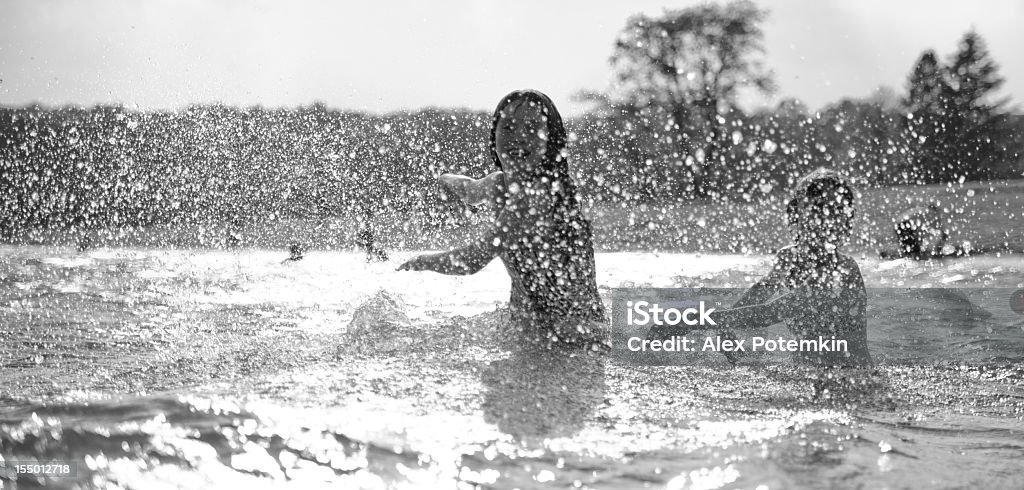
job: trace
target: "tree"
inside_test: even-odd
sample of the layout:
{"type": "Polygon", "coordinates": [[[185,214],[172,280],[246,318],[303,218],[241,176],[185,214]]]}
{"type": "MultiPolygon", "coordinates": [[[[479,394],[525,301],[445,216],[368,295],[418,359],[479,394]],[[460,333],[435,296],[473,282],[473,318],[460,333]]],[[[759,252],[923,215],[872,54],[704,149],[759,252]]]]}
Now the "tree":
{"type": "Polygon", "coordinates": [[[1009,173],[1016,157],[1009,115],[1005,112],[1006,98],[996,98],[994,94],[1004,82],[980,35],[972,30],[964,34],[957,50],[944,66],[931,50],[925,51],[919,59],[909,77],[906,96],[902,103],[905,116],[903,127],[908,157],[905,164],[917,174],[917,182],[945,182],[993,178],[1009,173]]]}
{"type": "Polygon", "coordinates": [[[826,107],[816,121],[813,139],[824,149],[826,162],[832,167],[852,177],[857,184],[883,184],[904,183],[907,179],[893,161],[898,152],[891,150],[898,135],[892,129],[900,114],[887,104],[885,91],[876,91],[873,96],[865,98],[846,98],[826,107]]]}
{"type": "Polygon", "coordinates": [[[948,103],[945,134],[951,160],[947,165],[954,178],[976,179],[991,177],[995,168],[1006,163],[1007,152],[1006,115],[1003,109],[1007,102],[1006,98],[996,99],[993,95],[1005,81],[998,73],[998,65],[992,60],[980,35],[973,30],[964,34],[957,51],[951,58],[948,69],[948,82],[946,88],[948,103]]]}
{"type": "Polygon", "coordinates": [[[611,61],[616,71],[620,98],[635,107],[654,105],[663,107],[670,115],[669,129],[677,135],[673,140],[680,154],[693,155],[699,164],[694,170],[698,194],[705,194],[715,187],[714,173],[722,171],[721,160],[730,143],[725,130],[726,116],[737,111],[736,96],[747,86],[766,93],[775,90],[771,72],[765,69],[759,57],[763,52],[763,34],[760,25],[768,13],[746,0],[737,0],[724,5],[708,4],[664,13],[662,17],[649,17],[642,14],[631,17],[616,43],[611,61]]]}
{"type": "Polygon", "coordinates": [[[949,87],[945,79],[946,69],[941,66],[934,50],[927,50],[920,56],[909,77],[907,87],[907,94],[901,102],[906,116],[903,121],[902,128],[909,153],[902,168],[896,171],[905,174],[908,181],[921,183],[941,181],[945,174],[943,170],[950,156],[945,154],[946,143],[944,134],[947,112],[949,87]]]}

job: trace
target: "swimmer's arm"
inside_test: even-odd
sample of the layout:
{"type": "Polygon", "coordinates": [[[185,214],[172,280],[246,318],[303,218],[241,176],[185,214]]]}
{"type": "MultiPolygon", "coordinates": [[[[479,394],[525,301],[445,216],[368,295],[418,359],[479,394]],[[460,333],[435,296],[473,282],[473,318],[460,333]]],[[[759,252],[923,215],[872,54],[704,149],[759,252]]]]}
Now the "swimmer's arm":
{"type": "Polygon", "coordinates": [[[783,249],[780,253],[771,271],[764,277],[748,289],[738,301],[731,306],[734,308],[761,304],[766,302],[776,295],[785,282],[786,272],[791,259],[789,250],[783,249]]]}
{"type": "Polygon", "coordinates": [[[469,275],[474,274],[482,269],[498,255],[498,248],[495,244],[497,236],[493,233],[488,233],[471,244],[448,252],[419,255],[402,264],[397,270],[402,271],[431,271],[448,275],[469,275]]]}
{"type": "Polygon", "coordinates": [[[496,171],[480,179],[473,179],[466,176],[454,174],[442,174],[439,179],[441,188],[449,194],[454,196],[467,204],[472,205],[497,201],[505,192],[505,183],[503,171],[496,171]]]}
{"type": "Polygon", "coordinates": [[[717,323],[716,328],[730,330],[737,329],[756,329],[765,328],[797,316],[801,302],[795,293],[788,293],[763,303],[717,311],[711,318],[717,323]]]}
{"type": "Polygon", "coordinates": [[[778,292],[778,287],[773,284],[766,277],[755,284],[744,293],[741,298],[732,305],[732,308],[738,308],[748,306],[761,304],[767,301],[778,292]]]}

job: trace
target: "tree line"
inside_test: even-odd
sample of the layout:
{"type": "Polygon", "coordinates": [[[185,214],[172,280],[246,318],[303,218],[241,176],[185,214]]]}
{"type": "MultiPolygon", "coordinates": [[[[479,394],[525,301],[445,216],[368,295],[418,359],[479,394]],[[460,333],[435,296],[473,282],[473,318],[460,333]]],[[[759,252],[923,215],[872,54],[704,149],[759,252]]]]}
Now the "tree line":
{"type": "MultiPolygon", "coordinates": [[[[970,30],[945,63],[929,49],[910,70],[905,93],[882,89],[869,97],[844,99],[813,112],[797,99],[787,99],[771,107],[747,112],[735,102],[741,90],[774,91],[775,83],[763,63],[761,24],[767,13],[746,0],[630,18],[613,48],[611,63],[617,76],[611,91],[578,95],[591,109],[568,121],[570,156],[583,199],[593,202],[655,202],[699,200],[752,200],[784,190],[808,170],[824,165],[845,172],[862,185],[902,185],[1024,177],[1024,118],[1007,110],[1008,100],[995,98],[1003,80],[980,35],[970,30]]],[[[289,109],[195,106],[179,111],[139,111],[117,106],[0,108],[0,232],[7,238],[27,229],[82,229],[186,223],[246,223],[270,220],[380,217],[436,219],[444,205],[436,189],[436,175],[448,171],[481,176],[492,169],[487,146],[491,124],[489,112],[437,108],[381,115],[344,111],[315,104],[289,109]]]]}
{"type": "Polygon", "coordinates": [[[629,19],[615,44],[611,61],[617,81],[606,93],[581,93],[617,132],[634,138],[621,154],[646,182],[643,192],[663,192],[655,183],[669,181],[684,194],[715,197],[745,196],[792,182],[793,177],[819,166],[835,167],[865,185],[920,184],[1024,177],[1021,156],[1024,151],[1021,117],[1010,113],[1007,99],[996,94],[1004,82],[980,35],[972,30],[963,35],[956,52],[944,64],[932,50],[925,51],[909,73],[905,95],[885,88],[866,98],[847,98],[812,113],[798,99],[785,99],[774,108],[747,112],[736,101],[743,90],[771,94],[777,90],[773,77],[764,62],[763,32],[760,26],[769,13],[746,0],[722,4],[709,4],[666,12],[659,16],[637,15],[629,19]]]}

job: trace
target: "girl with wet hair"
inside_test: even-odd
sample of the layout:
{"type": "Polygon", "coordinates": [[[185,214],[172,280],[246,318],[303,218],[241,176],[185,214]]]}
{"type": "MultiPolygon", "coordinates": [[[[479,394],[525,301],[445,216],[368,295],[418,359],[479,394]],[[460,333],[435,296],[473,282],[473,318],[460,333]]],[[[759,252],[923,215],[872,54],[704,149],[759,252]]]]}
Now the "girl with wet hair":
{"type": "Polygon", "coordinates": [[[591,226],[582,214],[566,156],[566,134],[561,117],[551,100],[544,94],[529,89],[510,93],[501,100],[493,115],[490,148],[497,171],[480,180],[445,175],[441,185],[464,200],[493,200],[499,207],[494,225],[470,244],[448,252],[416,256],[401,266],[399,270],[430,271],[454,275],[475,274],[496,257],[500,257],[511,279],[510,310],[513,324],[526,340],[539,342],[547,347],[570,346],[599,350],[607,349],[607,331],[603,306],[597,291],[591,226]]]}
{"type": "MultiPolygon", "coordinates": [[[[508,94],[499,104],[492,119],[492,127],[490,135],[489,150],[496,170],[483,178],[476,179],[456,174],[444,174],[439,177],[442,190],[448,197],[454,197],[468,204],[478,204],[488,202],[494,203],[501,207],[506,193],[506,185],[502,162],[497,147],[498,126],[500,122],[499,114],[513,102],[526,101],[540,108],[547,126],[539,136],[546,139],[548,143],[545,151],[548,162],[561,162],[567,174],[568,166],[565,156],[566,134],[561,117],[551,100],[543,93],[533,90],[520,90],[508,94]]],[[[547,168],[548,173],[559,173],[559,169],[547,168]]],[[[573,185],[571,178],[565,177],[569,186],[573,185]]]]}

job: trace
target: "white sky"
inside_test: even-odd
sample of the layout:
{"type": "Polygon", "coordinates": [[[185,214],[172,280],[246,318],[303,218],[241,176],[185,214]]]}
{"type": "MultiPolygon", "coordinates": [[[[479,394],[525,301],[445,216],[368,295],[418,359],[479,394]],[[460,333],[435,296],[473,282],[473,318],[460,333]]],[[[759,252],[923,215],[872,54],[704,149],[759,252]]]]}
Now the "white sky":
{"type": "MultiPolygon", "coordinates": [[[[531,87],[548,93],[564,113],[578,112],[569,96],[580,89],[606,89],[612,81],[608,61],[615,38],[631,14],[695,5],[696,1],[470,0],[445,1],[385,0],[369,1],[83,0],[0,0],[0,105],[18,105],[35,101],[47,104],[118,102],[142,108],[171,108],[216,101],[234,105],[296,106],[321,101],[333,107],[379,112],[433,106],[464,107],[489,110],[511,89],[531,87]]],[[[780,89],[776,97],[798,97],[814,109],[845,96],[865,96],[882,84],[901,90],[914,61],[924,49],[935,48],[944,59],[953,52],[961,35],[972,26],[982,35],[1007,82],[1001,93],[1013,97],[1015,107],[1024,93],[1024,0],[779,0],[758,2],[772,12],[765,25],[766,63],[775,71],[780,89]]]]}

